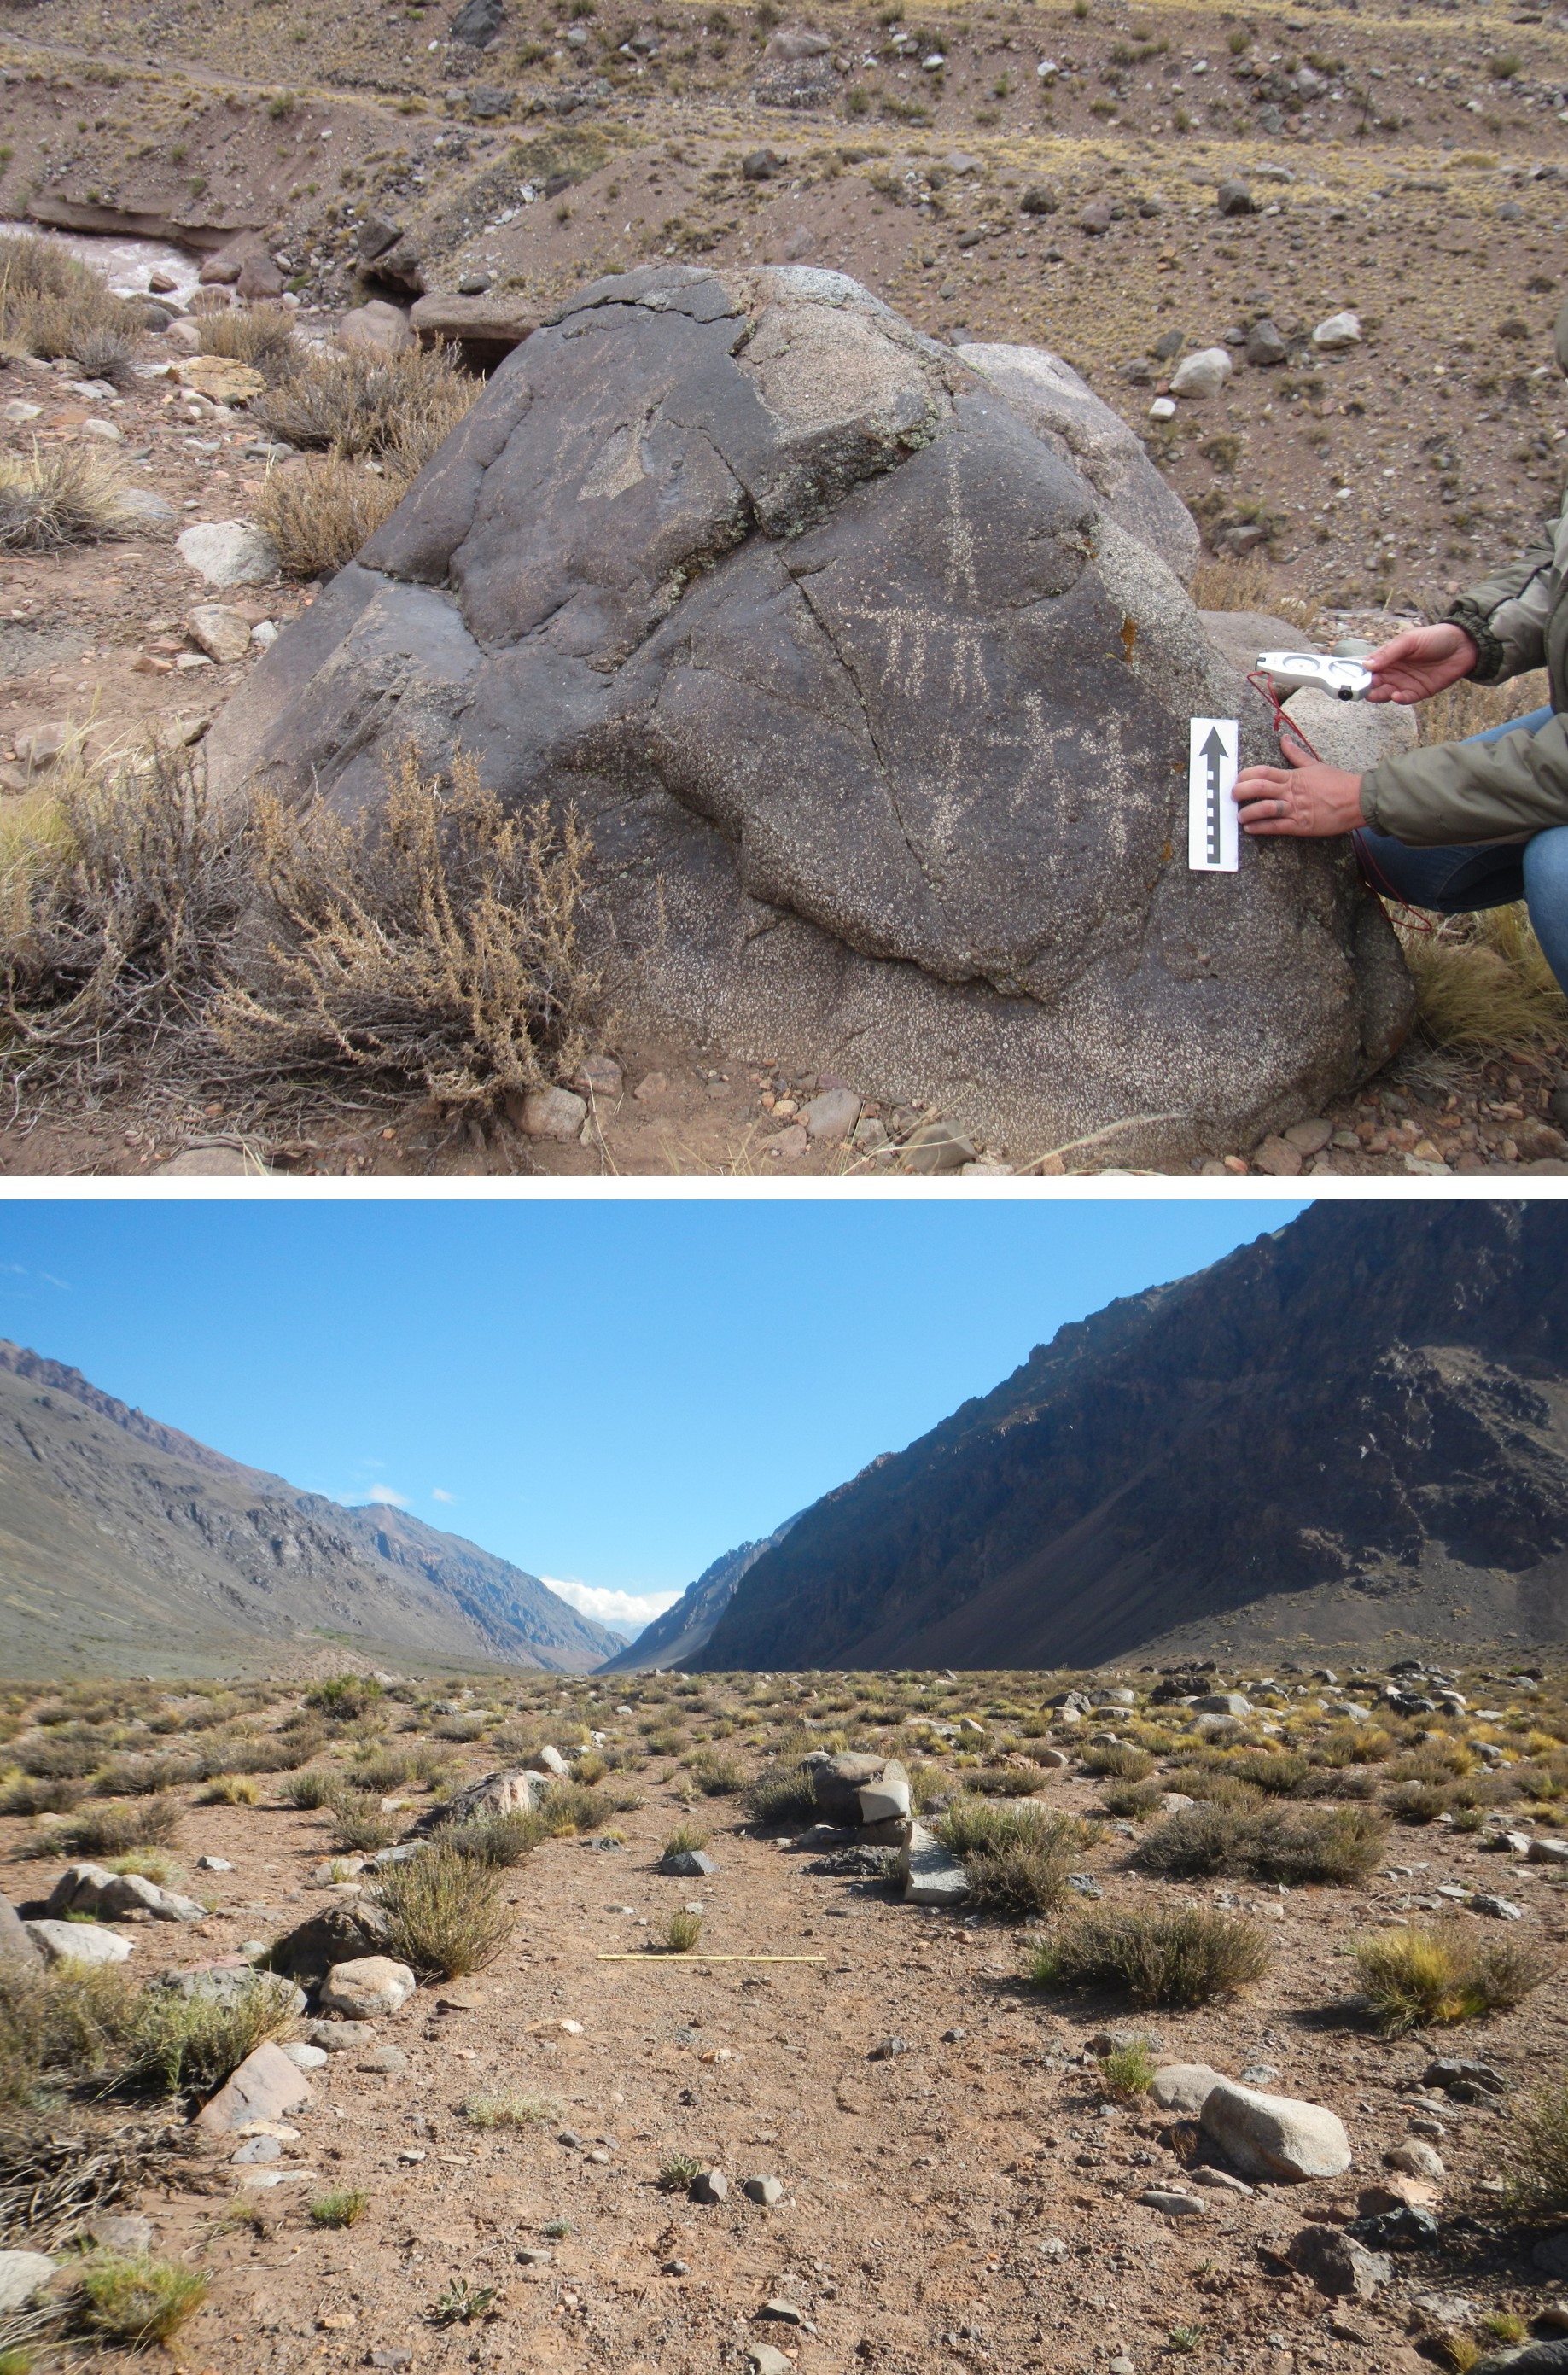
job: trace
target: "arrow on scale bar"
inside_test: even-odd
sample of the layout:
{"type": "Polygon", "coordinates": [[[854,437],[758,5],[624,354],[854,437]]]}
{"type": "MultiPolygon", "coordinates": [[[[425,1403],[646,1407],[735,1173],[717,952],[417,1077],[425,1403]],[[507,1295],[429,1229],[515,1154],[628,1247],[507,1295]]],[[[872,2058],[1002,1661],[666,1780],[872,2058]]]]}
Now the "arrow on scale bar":
{"type": "Polygon", "coordinates": [[[1206,818],[1208,864],[1218,867],[1220,857],[1220,770],[1227,754],[1224,741],[1217,727],[1211,727],[1208,738],[1201,747],[1199,755],[1207,762],[1206,818]]]}

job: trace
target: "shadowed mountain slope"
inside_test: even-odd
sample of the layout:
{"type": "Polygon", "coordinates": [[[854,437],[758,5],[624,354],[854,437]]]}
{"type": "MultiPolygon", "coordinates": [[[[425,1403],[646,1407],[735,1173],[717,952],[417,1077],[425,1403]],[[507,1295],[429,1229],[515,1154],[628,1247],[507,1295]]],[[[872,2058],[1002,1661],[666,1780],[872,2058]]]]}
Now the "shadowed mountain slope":
{"type": "Polygon", "coordinates": [[[821,1500],[749,1568],[695,1663],[713,1668],[1079,1666],[1153,1651],[1350,1646],[1385,1640],[1560,1642],[1568,1626],[1568,1206],[1540,1203],[1324,1203],[1197,1275],[1115,1303],[1038,1349],[1007,1382],[821,1500]]]}
{"type": "Polygon", "coordinates": [[[617,1636],[571,1608],[535,1576],[387,1506],[351,1509],[231,1459],[101,1392],[74,1370],[0,1340],[0,1590],[6,1677],[125,1672],[204,1673],[332,1663],[344,1647],[390,1664],[501,1665],[586,1672],[619,1646],[617,1636]]]}
{"type": "Polygon", "coordinates": [[[713,1562],[675,1603],[599,1671],[606,1672],[643,1672],[697,1660],[742,1579],[760,1557],[782,1542],[797,1518],[792,1518],[768,1537],[737,1547],[713,1562]]]}

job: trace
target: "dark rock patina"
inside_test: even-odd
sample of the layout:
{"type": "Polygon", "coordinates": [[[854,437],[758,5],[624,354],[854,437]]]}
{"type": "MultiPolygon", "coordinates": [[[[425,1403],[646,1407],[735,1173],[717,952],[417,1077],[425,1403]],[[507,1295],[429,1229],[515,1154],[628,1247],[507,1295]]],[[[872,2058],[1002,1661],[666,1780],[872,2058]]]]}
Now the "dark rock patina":
{"type": "Polygon", "coordinates": [[[410,738],[437,764],[461,741],[507,801],[576,805],[595,839],[594,924],[623,1010],[839,1069],[864,1093],[937,1101],[958,1120],[1039,1148],[1095,1136],[1102,1160],[1180,1159],[1299,1117],[1381,1062],[1409,1026],[1411,993],[1388,926],[1338,845],[1246,846],[1238,877],[1193,876],[1185,865],[1188,716],[1241,715],[1245,756],[1270,750],[1262,710],[1207,637],[1178,575],[1197,555],[1193,526],[1125,428],[1058,360],[1020,348],[943,349],[842,276],[796,266],[742,273],[664,266],[597,282],[515,350],[391,520],[274,649],[208,738],[219,792],[254,782],[294,798],[317,783],[344,813],[383,799],[385,760],[410,738]]]}

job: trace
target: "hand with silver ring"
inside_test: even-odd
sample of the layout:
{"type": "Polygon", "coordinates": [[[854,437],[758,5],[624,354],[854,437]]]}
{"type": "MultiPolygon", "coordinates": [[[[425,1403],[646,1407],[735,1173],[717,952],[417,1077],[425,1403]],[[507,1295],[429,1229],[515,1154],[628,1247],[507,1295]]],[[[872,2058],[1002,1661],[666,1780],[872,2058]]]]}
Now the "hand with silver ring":
{"type": "Polygon", "coordinates": [[[1239,773],[1232,796],[1239,807],[1241,827],[1250,836],[1331,837],[1350,832],[1365,823],[1361,805],[1362,777],[1315,761],[1288,731],[1281,735],[1281,750],[1288,766],[1254,765],[1239,773]]]}

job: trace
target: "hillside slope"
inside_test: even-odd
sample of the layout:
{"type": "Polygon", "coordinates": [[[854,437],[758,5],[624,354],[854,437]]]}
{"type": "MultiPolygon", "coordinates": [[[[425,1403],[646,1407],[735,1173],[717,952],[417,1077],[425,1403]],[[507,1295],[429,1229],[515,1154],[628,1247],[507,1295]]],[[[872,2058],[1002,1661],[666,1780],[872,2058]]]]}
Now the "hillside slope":
{"type": "Polygon", "coordinates": [[[1325,1204],[1195,1277],[1120,1302],[1061,1331],[1001,1386],[816,1504],[747,1574],[696,1663],[713,1668],[1085,1665],[1137,1653],[1390,1640],[1558,1642],[1568,1627],[1568,1207],[1539,1203],[1325,1204]]]}
{"type": "Polygon", "coordinates": [[[770,1536],[741,1545],[719,1556],[686,1590],[674,1605],[653,1622],[633,1641],[598,1670],[604,1672],[643,1672],[695,1660],[705,1647],[743,1577],[764,1554],[782,1542],[797,1518],[791,1518],[770,1536]]]}
{"type": "Polygon", "coordinates": [[[206,1673],[333,1660],[344,1645],[382,1662],[464,1666],[490,1663],[586,1672],[619,1646],[616,1636],[575,1612],[536,1577],[466,1542],[390,1507],[348,1508],[231,1459],[100,1392],[77,1372],[0,1340],[0,1594],[6,1646],[0,1662],[6,1678],[88,1672],[206,1673]]]}

